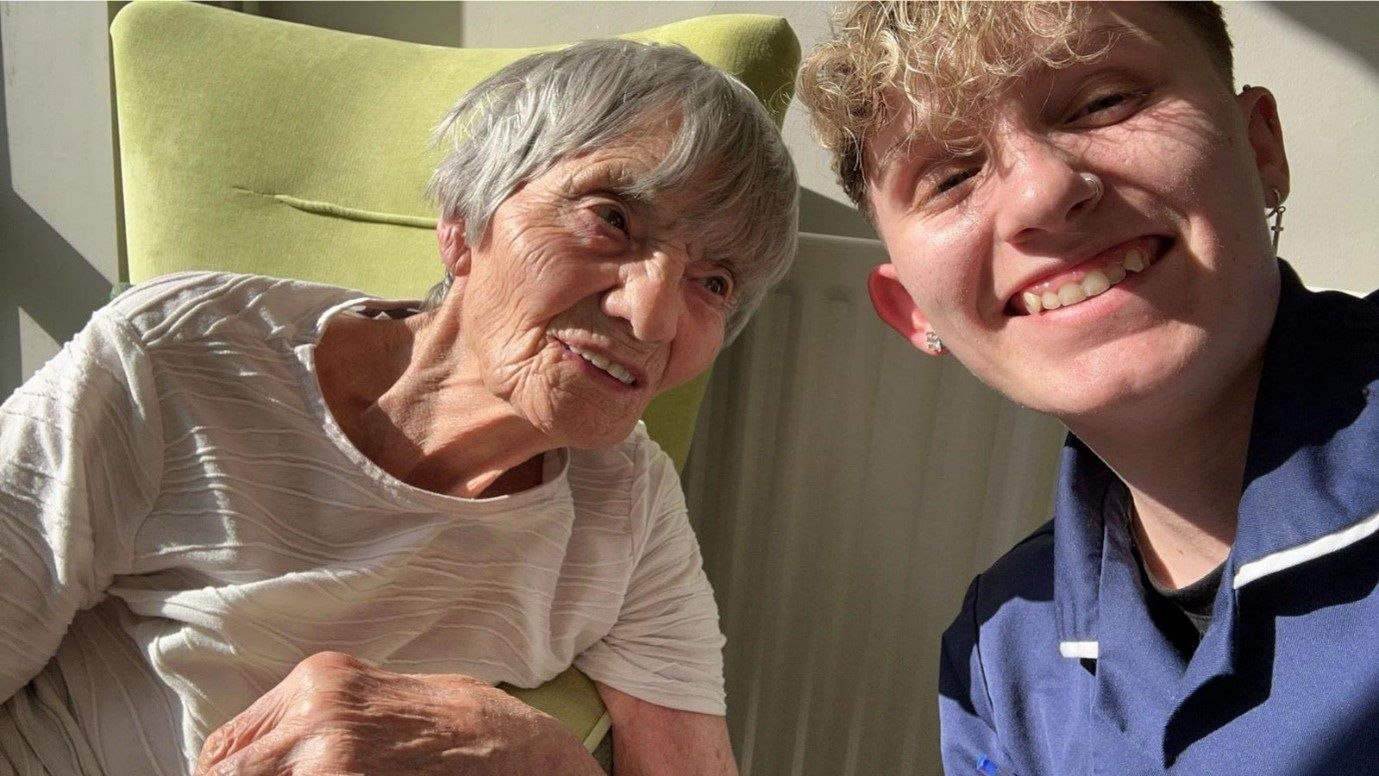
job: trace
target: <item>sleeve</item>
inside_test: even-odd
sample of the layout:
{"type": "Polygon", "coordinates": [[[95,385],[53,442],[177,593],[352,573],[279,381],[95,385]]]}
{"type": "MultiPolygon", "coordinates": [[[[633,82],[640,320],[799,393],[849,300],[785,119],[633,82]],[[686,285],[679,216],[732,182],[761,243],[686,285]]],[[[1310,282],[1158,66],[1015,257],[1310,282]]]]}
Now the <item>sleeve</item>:
{"type": "Polygon", "coordinates": [[[0,406],[0,698],[9,698],[36,675],[53,656],[76,613],[99,602],[114,576],[127,570],[132,556],[133,536],[157,494],[156,476],[161,466],[161,421],[154,397],[152,370],[131,325],[107,308],[96,313],[86,328],[0,406]]]}
{"type": "Polygon", "coordinates": [[[959,616],[943,635],[940,654],[939,698],[940,748],[944,773],[954,776],[989,773],[1008,773],[1009,761],[991,721],[991,707],[978,647],[978,623],[976,617],[976,602],[981,579],[979,575],[970,585],[959,616]]]}
{"type": "Polygon", "coordinates": [[[590,678],[648,702],[670,708],[721,716],[726,713],[722,652],[725,641],[719,628],[718,611],[708,579],[704,573],[699,547],[689,523],[680,481],[669,458],[656,448],[649,465],[644,541],[634,543],[635,562],[617,621],[608,634],[575,659],[575,665],[590,678]]]}

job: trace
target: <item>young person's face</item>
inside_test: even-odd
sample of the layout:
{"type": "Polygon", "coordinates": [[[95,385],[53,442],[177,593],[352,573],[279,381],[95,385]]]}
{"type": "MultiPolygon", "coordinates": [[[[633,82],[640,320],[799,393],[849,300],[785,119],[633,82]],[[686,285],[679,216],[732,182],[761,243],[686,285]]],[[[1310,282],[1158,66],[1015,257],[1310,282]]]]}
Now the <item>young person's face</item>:
{"type": "Polygon", "coordinates": [[[879,315],[923,350],[930,329],[976,375],[1017,402],[1067,420],[1128,407],[1161,408],[1209,394],[1259,358],[1277,298],[1277,275],[1264,218],[1266,205],[1287,192],[1287,168],[1272,96],[1260,88],[1234,96],[1193,31],[1174,12],[1148,4],[1098,6],[1089,24],[1125,26],[1105,56],[1090,63],[1032,74],[1005,93],[983,154],[967,158],[945,157],[937,146],[919,140],[904,148],[911,117],[899,116],[866,150],[875,222],[893,262],[874,271],[869,286],[879,315]],[[1079,291],[1098,290],[1103,279],[1111,288],[1078,302],[1079,291]],[[1098,176],[1105,191],[1098,197],[1084,172],[1098,176]],[[1036,297],[1040,308],[1058,298],[1058,309],[1030,310],[1036,297]]]}

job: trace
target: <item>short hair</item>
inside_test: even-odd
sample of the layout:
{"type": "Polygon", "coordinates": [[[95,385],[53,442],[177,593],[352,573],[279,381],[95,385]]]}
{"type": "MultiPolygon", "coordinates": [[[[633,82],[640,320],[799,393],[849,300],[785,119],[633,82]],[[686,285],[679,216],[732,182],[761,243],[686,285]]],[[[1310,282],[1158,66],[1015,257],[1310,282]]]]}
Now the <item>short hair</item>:
{"type": "MultiPolygon", "coordinates": [[[[973,2],[969,0],[861,2],[840,5],[832,17],[832,36],[809,53],[801,67],[799,95],[809,109],[816,139],[832,153],[834,170],[843,189],[864,214],[871,215],[864,162],[867,143],[903,109],[914,109],[917,121],[913,134],[940,143],[955,153],[969,152],[979,145],[993,99],[1010,80],[1039,66],[1057,69],[1093,59],[1105,52],[1110,42],[1083,40],[1089,4],[1078,2],[973,2]]],[[[1228,88],[1233,84],[1231,42],[1218,4],[1214,2],[1170,2],[1163,5],[1183,18],[1198,35],[1228,88]]]]}
{"type": "MultiPolygon", "coordinates": [[[[463,221],[467,240],[476,245],[483,237],[498,206],[523,183],[541,175],[558,161],[587,153],[637,133],[665,128],[675,132],[667,154],[647,177],[632,184],[633,194],[646,195],[672,186],[695,185],[702,206],[681,215],[720,252],[734,277],[736,302],[726,321],[725,343],[736,336],[770,287],[784,277],[796,253],[799,196],[795,168],[770,114],[748,87],[681,47],[599,39],[525,57],[495,73],[463,96],[436,129],[436,142],[446,150],[432,176],[428,191],[444,217],[463,221]]],[[[446,292],[448,280],[432,292],[433,303],[446,292]]]]}

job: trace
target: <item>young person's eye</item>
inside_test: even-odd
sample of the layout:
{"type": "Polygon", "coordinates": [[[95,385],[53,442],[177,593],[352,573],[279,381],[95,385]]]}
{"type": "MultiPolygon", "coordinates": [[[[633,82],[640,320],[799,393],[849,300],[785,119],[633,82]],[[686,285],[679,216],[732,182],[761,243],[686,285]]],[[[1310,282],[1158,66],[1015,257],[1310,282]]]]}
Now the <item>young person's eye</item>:
{"type": "Polygon", "coordinates": [[[1127,116],[1145,96],[1145,92],[1117,92],[1099,96],[1085,103],[1070,115],[1067,121],[1071,123],[1084,123],[1099,126],[1113,123],[1127,116]]]}
{"type": "Polygon", "coordinates": [[[978,171],[976,168],[962,170],[945,177],[936,184],[935,191],[938,194],[943,194],[959,186],[970,178],[976,175],[978,171]]]}
{"type": "Polygon", "coordinates": [[[923,177],[917,192],[917,203],[924,207],[939,207],[960,198],[967,182],[977,176],[981,171],[982,167],[980,163],[975,163],[965,167],[945,166],[923,177]]]}

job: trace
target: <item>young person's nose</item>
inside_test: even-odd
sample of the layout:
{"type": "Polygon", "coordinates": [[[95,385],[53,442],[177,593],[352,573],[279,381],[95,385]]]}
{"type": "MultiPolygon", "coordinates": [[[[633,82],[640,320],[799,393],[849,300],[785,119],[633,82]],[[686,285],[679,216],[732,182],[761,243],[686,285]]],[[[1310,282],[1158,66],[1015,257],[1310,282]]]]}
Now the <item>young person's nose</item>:
{"type": "Polygon", "coordinates": [[[1043,137],[1031,134],[1011,133],[1007,139],[1007,150],[1001,155],[1000,196],[996,225],[999,237],[1010,244],[1021,244],[1064,229],[1081,213],[1092,209],[1103,194],[1101,178],[1083,168],[1077,157],[1043,137]]]}

